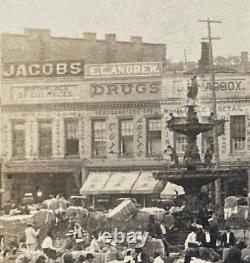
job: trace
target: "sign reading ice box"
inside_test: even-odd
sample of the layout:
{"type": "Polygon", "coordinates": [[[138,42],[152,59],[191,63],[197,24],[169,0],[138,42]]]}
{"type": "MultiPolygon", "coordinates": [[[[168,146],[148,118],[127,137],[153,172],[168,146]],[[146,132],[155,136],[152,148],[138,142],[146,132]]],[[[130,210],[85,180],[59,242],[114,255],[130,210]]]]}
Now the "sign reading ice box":
{"type": "Polygon", "coordinates": [[[47,77],[54,77],[77,76],[84,76],[84,65],[83,61],[65,61],[63,62],[46,62],[32,63],[28,62],[22,63],[3,63],[2,72],[2,76],[4,79],[17,78],[24,78],[47,77]]]}
{"type": "Polygon", "coordinates": [[[139,76],[161,76],[163,72],[163,69],[162,62],[137,62],[135,63],[117,63],[105,64],[85,65],[84,67],[85,77],[88,78],[117,78],[139,76]]]}

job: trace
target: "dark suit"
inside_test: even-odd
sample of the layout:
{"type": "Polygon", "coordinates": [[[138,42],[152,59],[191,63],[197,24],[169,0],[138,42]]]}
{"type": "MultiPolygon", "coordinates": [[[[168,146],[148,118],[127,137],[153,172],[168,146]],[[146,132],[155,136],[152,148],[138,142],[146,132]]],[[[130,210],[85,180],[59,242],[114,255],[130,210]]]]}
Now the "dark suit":
{"type": "Polygon", "coordinates": [[[161,238],[161,231],[160,224],[154,222],[150,222],[147,227],[147,231],[149,232],[149,236],[152,237],[157,238],[161,238]]]}
{"type": "Polygon", "coordinates": [[[221,247],[227,247],[234,246],[236,244],[236,240],[235,236],[233,232],[230,232],[229,238],[229,242],[227,239],[227,233],[229,232],[224,232],[221,237],[221,247]]]}
{"type": "Polygon", "coordinates": [[[141,261],[138,261],[138,253],[135,258],[135,263],[150,263],[151,262],[150,259],[149,255],[143,251],[141,253],[141,261]]]}
{"type": "Polygon", "coordinates": [[[222,262],[225,263],[239,263],[243,262],[241,260],[241,252],[239,248],[233,246],[233,247],[230,248],[226,257],[224,261],[222,262]]]}

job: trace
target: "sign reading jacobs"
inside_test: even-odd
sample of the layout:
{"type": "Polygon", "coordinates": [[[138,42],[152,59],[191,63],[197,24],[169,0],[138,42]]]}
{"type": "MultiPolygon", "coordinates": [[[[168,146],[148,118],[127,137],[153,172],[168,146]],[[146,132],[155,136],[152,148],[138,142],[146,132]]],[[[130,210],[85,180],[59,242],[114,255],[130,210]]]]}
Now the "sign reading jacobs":
{"type": "Polygon", "coordinates": [[[125,77],[130,76],[128,77],[137,76],[161,76],[163,72],[162,62],[137,62],[135,63],[119,63],[103,64],[97,65],[99,64],[91,65],[85,65],[84,70],[86,79],[87,78],[102,78],[121,77],[125,77]]]}
{"type": "Polygon", "coordinates": [[[70,61],[66,62],[53,62],[23,63],[3,63],[2,74],[3,79],[11,78],[23,78],[46,77],[56,77],[73,76],[77,76],[84,75],[84,65],[83,61],[70,61]]]}

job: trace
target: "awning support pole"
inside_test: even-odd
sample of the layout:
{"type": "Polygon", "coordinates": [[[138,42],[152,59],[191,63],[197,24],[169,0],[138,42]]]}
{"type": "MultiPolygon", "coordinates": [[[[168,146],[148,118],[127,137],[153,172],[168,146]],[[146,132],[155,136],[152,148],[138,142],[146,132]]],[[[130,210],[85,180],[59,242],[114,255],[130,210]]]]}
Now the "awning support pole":
{"type": "Polygon", "coordinates": [[[95,209],[95,196],[93,194],[92,203],[93,209],[95,209]]]}
{"type": "Polygon", "coordinates": [[[143,195],[143,206],[145,209],[146,205],[146,197],[147,196],[143,195]]]}

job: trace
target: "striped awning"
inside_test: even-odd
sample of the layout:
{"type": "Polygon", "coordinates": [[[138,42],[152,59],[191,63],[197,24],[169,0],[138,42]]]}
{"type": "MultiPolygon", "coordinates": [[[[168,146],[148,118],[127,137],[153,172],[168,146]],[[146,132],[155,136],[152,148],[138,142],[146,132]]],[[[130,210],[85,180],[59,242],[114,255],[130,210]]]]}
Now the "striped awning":
{"type": "Polygon", "coordinates": [[[163,190],[164,186],[164,184],[162,180],[156,180],[153,176],[152,171],[142,171],[138,179],[133,186],[131,190],[131,193],[134,194],[155,194],[159,193],[163,190]]]}
{"type": "Polygon", "coordinates": [[[137,180],[139,176],[140,172],[138,171],[131,171],[129,172],[113,172],[110,177],[107,183],[103,188],[101,192],[103,194],[114,194],[121,193],[125,194],[130,193],[132,188],[134,184],[137,180]]]}
{"type": "Polygon", "coordinates": [[[107,183],[109,179],[111,176],[111,172],[90,172],[87,179],[83,185],[80,191],[81,194],[84,195],[92,195],[99,194],[107,183]]]}

